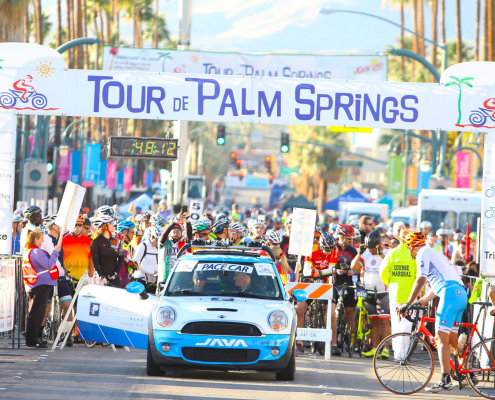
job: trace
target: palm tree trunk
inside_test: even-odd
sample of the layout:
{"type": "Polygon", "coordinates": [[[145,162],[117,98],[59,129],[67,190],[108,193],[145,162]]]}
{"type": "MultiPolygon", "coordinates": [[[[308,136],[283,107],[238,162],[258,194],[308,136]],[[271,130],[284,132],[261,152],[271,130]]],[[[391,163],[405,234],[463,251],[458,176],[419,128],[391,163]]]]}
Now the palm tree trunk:
{"type": "Polygon", "coordinates": [[[110,17],[110,13],[106,10],[105,9],[105,13],[106,31],[106,42],[107,44],[111,44],[112,42],[112,24],[113,20],[110,17]]]}
{"type": "Polygon", "coordinates": [[[461,63],[462,61],[462,42],[461,21],[461,15],[460,0],[456,0],[455,6],[456,14],[456,32],[457,40],[456,38],[457,46],[456,44],[457,63],[461,63]]]}
{"type": "MultiPolygon", "coordinates": [[[[82,0],[83,23],[83,35],[84,37],[88,37],[88,28],[87,21],[88,17],[87,8],[87,0],[82,0]]],[[[84,59],[85,69],[89,69],[89,50],[87,45],[84,46],[84,59]]]]}
{"type": "Polygon", "coordinates": [[[38,29],[38,42],[39,44],[43,44],[43,16],[42,11],[41,0],[36,0],[37,16],[38,21],[37,25],[38,29]]]}
{"type": "Polygon", "coordinates": [[[39,43],[39,39],[38,35],[39,31],[38,28],[38,22],[36,1],[34,0],[33,0],[32,4],[33,8],[33,27],[35,43],[39,43]]]}
{"type": "MultiPolygon", "coordinates": [[[[404,0],[401,0],[400,5],[400,23],[403,27],[405,23],[404,18],[404,0]]],[[[404,70],[404,57],[400,57],[400,62],[401,76],[403,80],[404,78],[405,73],[404,70]]],[[[404,29],[401,28],[400,33],[400,45],[401,49],[404,49],[404,29]]]]}
{"type": "Polygon", "coordinates": [[[60,47],[62,44],[62,27],[61,18],[62,20],[61,13],[62,15],[61,8],[61,0],[57,0],[56,9],[57,7],[57,13],[56,17],[57,21],[57,37],[56,39],[57,43],[57,47],[60,47]]]}
{"type": "Polygon", "coordinates": [[[118,45],[120,38],[120,9],[118,4],[118,0],[114,0],[114,29],[116,34],[115,41],[115,45],[118,45]]]}
{"type": "MultiPolygon", "coordinates": [[[[424,11],[423,0],[417,0],[418,2],[418,33],[423,36],[425,36],[424,23],[424,11]]],[[[425,43],[423,39],[419,39],[419,43],[420,47],[419,49],[420,53],[424,58],[426,53],[425,48],[425,43]]]]}
{"type": "MultiPolygon", "coordinates": [[[[413,24],[413,31],[417,33],[418,31],[418,26],[417,19],[418,21],[417,5],[417,1],[419,0],[413,0],[412,14],[413,24]]],[[[412,42],[412,51],[419,54],[418,38],[417,36],[413,35],[412,42]]],[[[412,70],[411,77],[415,77],[416,68],[416,64],[413,60],[412,65],[412,70]]]]}
{"type": "Polygon", "coordinates": [[[159,14],[159,0],[156,0],[155,5],[155,18],[154,37],[154,48],[158,48],[159,38],[158,24],[159,14]]]}
{"type": "Polygon", "coordinates": [[[136,11],[136,7],[133,1],[132,8],[132,12],[133,30],[133,47],[136,48],[137,43],[136,45],[137,33],[136,35],[137,29],[136,11]]]}
{"type": "MultiPolygon", "coordinates": [[[[29,9],[28,11],[29,4],[25,2],[4,1],[0,9],[0,42],[16,42],[29,41],[29,33],[26,38],[26,15],[28,15],[29,9]]],[[[20,164],[16,166],[16,170],[20,168],[20,164]]],[[[18,179],[15,179],[17,186],[18,184],[18,179]]],[[[19,156],[17,160],[21,160],[19,156]]],[[[27,28],[30,26],[27,23],[27,28]]]]}
{"type": "Polygon", "coordinates": [[[480,15],[480,0],[476,0],[475,19],[475,31],[474,52],[474,57],[475,61],[479,61],[479,35],[480,15]]]}
{"type": "MultiPolygon", "coordinates": [[[[76,28],[76,38],[81,38],[83,35],[83,13],[81,0],[76,0],[76,22],[75,20],[76,28]]],[[[83,69],[84,59],[84,54],[82,45],[75,48],[75,58],[76,62],[75,69],[83,69]]]]}
{"type": "Polygon", "coordinates": [[[481,57],[483,61],[487,61],[488,59],[488,4],[490,0],[483,0],[483,26],[481,44],[481,57]]]}
{"type": "Polygon", "coordinates": [[[493,21],[493,19],[495,15],[495,5],[493,1],[493,0],[489,2],[488,24],[489,32],[489,39],[488,43],[489,49],[489,61],[493,61],[495,58],[495,25],[493,21]]]}
{"type": "Polygon", "coordinates": [[[25,8],[25,12],[23,14],[23,33],[24,43],[29,43],[29,7],[26,6],[25,8]]]}
{"type": "MultiPolygon", "coordinates": [[[[72,11],[72,0],[66,0],[67,10],[66,9],[67,23],[67,42],[71,41],[74,37],[74,34],[72,20],[73,16],[72,11]]],[[[74,51],[73,49],[69,49],[69,67],[71,70],[74,66],[74,51]]]]}
{"type": "MultiPolygon", "coordinates": [[[[98,11],[95,7],[93,10],[93,18],[95,34],[98,39],[99,37],[99,32],[97,20],[98,16],[98,11]]],[[[97,44],[96,49],[96,54],[95,69],[98,69],[99,61],[99,47],[97,44]]]]}
{"type": "Polygon", "coordinates": [[[446,38],[445,17],[445,0],[440,0],[440,26],[441,40],[442,44],[446,43],[447,39],[446,38]]]}
{"type": "MultiPolygon", "coordinates": [[[[438,5],[438,1],[436,0],[432,0],[431,3],[431,19],[432,17],[431,25],[432,37],[432,41],[437,42],[437,25],[438,5]]],[[[434,44],[431,47],[431,62],[436,68],[437,66],[437,48],[434,44]]]]}

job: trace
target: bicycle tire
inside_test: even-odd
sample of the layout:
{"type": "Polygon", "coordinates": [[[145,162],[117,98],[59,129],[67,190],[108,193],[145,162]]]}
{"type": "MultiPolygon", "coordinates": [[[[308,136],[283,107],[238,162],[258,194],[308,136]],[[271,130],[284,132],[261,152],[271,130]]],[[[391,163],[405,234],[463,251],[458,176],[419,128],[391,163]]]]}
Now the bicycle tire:
{"type": "Polygon", "coordinates": [[[340,304],[338,309],[337,330],[337,346],[343,351],[344,347],[344,343],[346,339],[346,326],[345,321],[344,308],[343,304],[340,304]],[[340,347],[339,345],[340,342],[340,347]]]}
{"type": "MultiPolygon", "coordinates": [[[[360,349],[360,340],[358,337],[358,331],[361,309],[360,307],[356,307],[354,311],[350,332],[349,331],[350,338],[349,340],[350,352],[354,352],[357,345],[360,349]]],[[[359,349],[358,351],[361,357],[361,352],[359,349]]],[[[348,357],[352,357],[351,353],[348,357]]]]}
{"type": "Polygon", "coordinates": [[[487,349],[493,359],[495,359],[495,336],[484,340],[485,347],[482,342],[477,343],[470,351],[467,357],[465,365],[465,369],[481,369],[490,368],[492,370],[469,373],[465,374],[468,382],[471,387],[479,396],[490,399],[495,399],[495,383],[494,385],[495,367],[492,365],[482,365],[490,359],[487,349]],[[483,383],[488,383],[492,388],[483,386],[483,383]],[[488,382],[484,379],[488,378],[488,382]]]}
{"type": "Polygon", "coordinates": [[[88,348],[92,348],[98,343],[95,341],[86,341],[85,339],[84,343],[87,349],[88,348]]]}
{"type": "Polygon", "coordinates": [[[417,344],[426,342],[421,337],[413,335],[409,333],[398,333],[389,336],[382,340],[378,346],[373,359],[373,368],[377,379],[384,388],[393,393],[402,395],[415,393],[427,386],[433,376],[435,363],[433,354],[430,348],[426,351],[416,351],[418,348],[417,344]],[[382,353],[385,346],[394,349],[394,355],[385,360],[377,356],[382,353]],[[397,383],[395,384],[390,382],[397,376],[397,383]],[[409,378],[409,382],[407,385],[404,378],[409,378]],[[414,382],[410,379],[414,376],[414,382]]]}
{"type": "Polygon", "coordinates": [[[61,322],[61,317],[59,300],[58,296],[51,301],[55,302],[53,304],[52,326],[52,340],[55,341],[56,339],[61,322]]]}
{"type": "MultiPolygon", "coordinates": [[[[326,308],[324,303],[322,301],[318,302],[317,311],[317,328],[325,329],[326,325],[325,320],[325,312],[326,308]]],[[[316,342],[316,346],[317,350],[320,355],[324,355],[325,350],[324,347],[324,342],[316,342]]]]}

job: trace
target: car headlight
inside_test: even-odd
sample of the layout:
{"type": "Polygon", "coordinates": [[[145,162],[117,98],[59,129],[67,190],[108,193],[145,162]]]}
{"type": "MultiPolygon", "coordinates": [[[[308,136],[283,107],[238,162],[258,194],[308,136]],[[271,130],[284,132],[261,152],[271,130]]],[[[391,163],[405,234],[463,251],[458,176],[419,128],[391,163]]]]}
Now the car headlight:
{"type": "Polygon", "coordinates": [[[156,321],[160,326],[165,327],[172,325],[176,318],[176,313],[174,309],[170,307],[163,307],[158,310],[158,311],[156,315],[156,321]]]}
{"type": "Polygon", "coordinates": [[[287,327],[288,323],[288,319],[285,313],[281,311],[273,311],[269,316],[268,318],[268,322],[271,328],[275,331],[281,331],[285,329],[287,327]]]}

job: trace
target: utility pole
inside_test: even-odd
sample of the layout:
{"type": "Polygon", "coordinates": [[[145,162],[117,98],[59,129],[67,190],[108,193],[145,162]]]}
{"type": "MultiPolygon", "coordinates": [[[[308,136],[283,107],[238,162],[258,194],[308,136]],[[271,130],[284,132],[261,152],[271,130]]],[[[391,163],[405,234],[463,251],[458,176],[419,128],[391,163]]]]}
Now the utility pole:
{"type": "MultiPolygon", "coordinates": [[[[174,207],[174,212],[179,210],[179,208],[182,204],[182,186],[186,173],[186,158],[188,138],[188,121],[175,121],[174,128],[174,138],[179,139],[179,144],[178,159],[172,163],[172,178],[174,187],[172,199],[168,198],[167,200],[169,207],[174,207]]],[[[179,24],[178,47],[179,50],[186,50],[190,48],[190,36],[192,12],[192,0],[179,0],[179,24]]]]}

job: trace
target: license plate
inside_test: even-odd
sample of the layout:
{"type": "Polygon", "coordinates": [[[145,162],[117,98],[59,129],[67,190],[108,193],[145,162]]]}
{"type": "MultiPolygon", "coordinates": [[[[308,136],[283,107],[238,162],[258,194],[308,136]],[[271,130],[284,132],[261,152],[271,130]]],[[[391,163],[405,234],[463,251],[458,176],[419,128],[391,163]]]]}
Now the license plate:
{"type": "Polygon", "coordinates": [[[344,289],[342,288],[338,288],[336,289],[337,291],[338,296],[342,296],[343,292],[344,289]]]}

